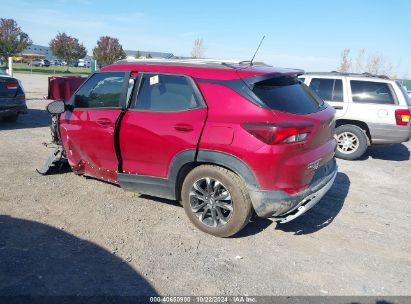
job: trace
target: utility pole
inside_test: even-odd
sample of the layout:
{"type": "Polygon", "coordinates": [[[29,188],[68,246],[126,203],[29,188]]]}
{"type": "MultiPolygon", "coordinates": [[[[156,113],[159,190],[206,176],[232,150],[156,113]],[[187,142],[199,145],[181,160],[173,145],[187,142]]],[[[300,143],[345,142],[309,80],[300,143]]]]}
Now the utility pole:
{"type": "Polygon", "coordinates": [[[13,76],[13,57],[8,57],[8,68],[7,73],[11,76],[13,76]]]}

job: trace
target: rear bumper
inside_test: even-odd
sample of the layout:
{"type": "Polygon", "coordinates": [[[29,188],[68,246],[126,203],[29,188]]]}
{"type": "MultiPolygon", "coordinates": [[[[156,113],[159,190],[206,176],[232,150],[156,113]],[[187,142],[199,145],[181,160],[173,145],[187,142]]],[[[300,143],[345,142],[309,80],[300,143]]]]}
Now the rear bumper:
{"type": "Polygon", "coordinates": [[[6,117],[11,115],[20,114],[26,114],[27,112],[27,106],[25,105],[18,105],[20,106],[6,107],[0,107],[0,118],[2,117],[6,117]]]}
{"type": "Polygon", "coordinates": [[[383,124],[368,124],[371,136],[371,140],[373,144],[392,144],[406,142],[411,139],[411,126],[402,126],[383,124]]]}
{"type": "Polygon", "coordinates": [[[322,197],[326,194],[333,184],[337,174],[338,170],[335,159],[332,159],[329,163],[322,167],[317,169],[322,174],[321,178],[315,178],[307,190],[291,195],[283,191],[267,191],[255,189],[249,189],[250,196],[254,209],[259,217],[270,218],[281,221],[283,223],[290,221],[303,214],[320,201],[322,197]]]}

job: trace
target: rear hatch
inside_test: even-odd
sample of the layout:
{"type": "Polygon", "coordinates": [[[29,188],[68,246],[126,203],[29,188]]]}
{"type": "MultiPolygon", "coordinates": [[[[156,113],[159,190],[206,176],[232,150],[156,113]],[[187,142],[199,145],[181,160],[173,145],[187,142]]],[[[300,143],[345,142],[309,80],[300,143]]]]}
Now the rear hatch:
{"type": "Polygon", "coordinates": [[[411,124],[411,118],[410,120],[411,114],[411,100],[406,87],[399,81],[397,80],[396,82],[401,91],[402,95],[403,96],[405,101],[405,105],[403,109],[399,108],[400,109],[395,110],[395,116],[396,124],[400,126],[410,126],[411,124]]]}
{"type": "Polygon", "coordinates": [[[307,86],[298,79],[296,74],[282,75],[275,74],[257,78],[255,82],[247,80],[247,84],[255,96],[262,102],[264,106],[271,110],[274,115],[273,123],[296,125],[312,125],[312,129],[309,130],[310,134],[306,139],[304,148],[314,148],[329,141],[334,135],[334,118],[335,110],[330,107],[307,86]]]}
{"type": "Polygon", "coordinates": [[[403,84],[398,81],[397,80],[397,85],[399,86],[405,100],[405,102],[409,110],[411,111],[411,99],[408,93],[407,89],[403,84]]]}
{"type": "Polygon", "coordinates": [[[14,78],[6,76],[0,76],[0,97],[1,99],[8,98],[12,98],[16,97],[19,86],[18,80],[14,78]]]}
{"type": "Polygon", "coordinates": [[[0,75],[0,110],[11,109],[9,108],[24,106],[26,105],[25,100],[25,94],[22,87],[21,87],[20,83],[17,79],[7,76],[0,75]]]}
{"type": "Polygon", "coordinates": [[[250,130],[252,134],[260,131],[262,135],[270,137],[273,142],[268,142],[272,147],[273,154],[281,155],[282,159],[278,174],[280,184],[277,184],[279,188],[299,191],[314,181],[314,175],[318,178],[329,173],[325,171],[321,174],[317,174],[319,168],[325,167],[334,168],[330,164],[333,160],[336,143],[334,136],[335,123],[334,118],[335,110],[329,106],[308,87],[297,78],[298,73],[283,73],[281,74],[271,74],[243,79],[249,88],[251,97],[256,102],[261,102],[260,106],[267,108],[273,115],[272,121],[266,123],[267,128],[263,131],[260,124],[259,129],[250,130]]]}

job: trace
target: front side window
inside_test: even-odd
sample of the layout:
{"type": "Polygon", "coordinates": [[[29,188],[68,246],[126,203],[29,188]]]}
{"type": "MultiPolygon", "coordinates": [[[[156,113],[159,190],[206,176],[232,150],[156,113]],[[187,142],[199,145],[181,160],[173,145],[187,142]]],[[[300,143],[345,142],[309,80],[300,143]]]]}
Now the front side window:
{"type": "Polygon", "coordinates": [[[396,100],[392,87],[387,83],[376,82],[364,81],[351,80],[350,82],[353,102],[367,103],[388,104],[396,104],[396,100]]]}
{"type": "Polygon", "coordinates": [[[136,102],[134,102],[133,108],[141,110],[165,112],[182,111],[197,108],[200,106],[192,86],[190,83],[188,78],[184,76],[160,74],[146,74],[142,75],[136,102]]]}
{"type": "Polygon", "coordinates": [[[106,72],[104,73],[98,73],[93,75],[77,92],[74,98],[74,104],[76,108],[120,108],[120,100],[123,88],[125,73],[123,72],[106,72]]]}
{"type": "Polygon", "coordinates": [[[309,87],[317,93],[323,100],[330,101],[343,102],[343,93],[342,80],[340,79],[333,79],[317,78],[313,78],[310,83],[309,87]]]}

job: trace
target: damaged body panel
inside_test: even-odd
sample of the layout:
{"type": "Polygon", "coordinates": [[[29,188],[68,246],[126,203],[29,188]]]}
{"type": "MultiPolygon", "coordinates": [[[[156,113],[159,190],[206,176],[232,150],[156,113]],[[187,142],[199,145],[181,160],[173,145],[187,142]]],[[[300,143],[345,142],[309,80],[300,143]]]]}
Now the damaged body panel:
{"type": "MultiPolygon", "coordinates": [[[[285,223],[303,214],[321,200],[332,185],[337,175],[337,168],[334,156],[336,145],[334,134],[334,109],[328,106],[297,79],[300,70],[277,70],[272,67],[243,64],[233,65],[206,62],[201,64],[182,61],[175,65],[171,62],[157,64],[150,62],[139,64],[117,63],[91,75],[66,102],[58,101],[48,105],[48,112],[54,115],[52,129],[53,141],[57,146],[38,173],[46,174],[51,166],[56,166],[62,161],[68,162],[74,173],[93,177],[136,192],[181,201],[191,221],[201,230],[217,236],[229,236],[239,231],[248,221],[253,211],[260,217],[270,218],[285,223]]],[[[56,97],[62,95],[51,90],[56,97]]]]}

